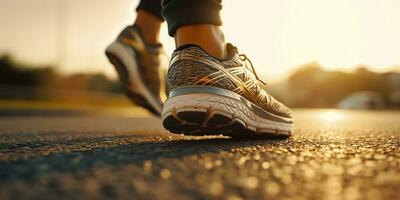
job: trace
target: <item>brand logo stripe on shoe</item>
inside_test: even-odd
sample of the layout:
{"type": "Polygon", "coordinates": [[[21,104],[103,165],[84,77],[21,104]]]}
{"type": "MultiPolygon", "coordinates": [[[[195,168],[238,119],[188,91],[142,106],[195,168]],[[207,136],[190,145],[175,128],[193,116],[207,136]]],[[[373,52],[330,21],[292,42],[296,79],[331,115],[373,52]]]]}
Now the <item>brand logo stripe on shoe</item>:
{"type": "Polygon", "coordinates": [[[250,97],[256,102],[260,101],[259,100],[255,98],[255,94],[251,91],[241,79],[233,74],[227,69],[225,67],[218,63],[216,63],[210,60],[205,59],[205,58],[194,55],[183,53],[181,53],[171,59],[171,65],[180,60],[190,60],[200,62],[202,62],[216,69],[221,71],[234,82],[236,86],[240,88],[242,92],[247,93],[249,97],[250,97]]]}

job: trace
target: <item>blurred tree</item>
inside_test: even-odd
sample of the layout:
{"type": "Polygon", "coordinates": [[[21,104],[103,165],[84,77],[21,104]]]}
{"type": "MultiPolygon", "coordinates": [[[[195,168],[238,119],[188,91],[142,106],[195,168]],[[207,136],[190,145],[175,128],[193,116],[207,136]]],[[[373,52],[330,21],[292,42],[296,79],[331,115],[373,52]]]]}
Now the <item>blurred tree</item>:
{"type": "Polygon", "coordinates": [[[73,74],[68,76],[57,74],[52,66],[32,66],[18,63],[9,55],[2,55],[0,58],[0,98],[17,98],[30,99],[34,98],[47,99],[51,99],[57,96],[63,96],[62,91],[71,90],[79,91],[92,90],[102,92],[112,92],[121,93],[122,90],[117,80],[109,80],[104,74],[73,74]],[[46,89],[55,89],[60,92],[50,92],[46,89]],[[48,92],[43,92],[44,89],[48,92]]]}
{"type": "Polygon", "coordinates": [[[385,74],[381,74],[369,71],[368,66],[362,65],[358,66],[356,70],[352,73],[348,73],[335,71],[326,71],[318,62],[312,62],[302,66],[290,76],[288,80],[289,88],[289,105],[296,107],[335,107],[339,101],[351,94],[358,91],[369,91],[378,93],[385,97],[387,97],[394,91],[388,86],[385,74]]]}
{"type": "Polygon", "coordinates": [[[39,86],[43,84],[43,80],[47,79],[54,75],[53,68],[48,66],[36,68],[32,69],[27,67],[27,66],[16,63],[9,55],[4,55],[0,57],[0,84],[7,85],[30,86],[39,86]]]}

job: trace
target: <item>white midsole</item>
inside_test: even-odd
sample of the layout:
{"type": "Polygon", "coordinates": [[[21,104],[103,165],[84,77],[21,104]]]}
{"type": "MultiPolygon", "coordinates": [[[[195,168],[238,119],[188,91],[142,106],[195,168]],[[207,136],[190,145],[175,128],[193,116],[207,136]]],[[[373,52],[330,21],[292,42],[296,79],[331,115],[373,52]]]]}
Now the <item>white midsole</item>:
{"type": "Polygon", "coordinates": [[[175,118],[177,113],[184,111],[188,111],[192,109],[193,111],[206,109],[209,112],[216,112],[221,113],[234,119],[239,119],[236,121],[241,121],[245,123],[246,127],[250,129],[257,130],[257,132],[269,132],[273,131],[276,132],[277,130],[285,132],[292,133],[293,131],[293,124],[272,121],[261,117],[257,115],[247,106],[240,101],[235,99],[223,96],[213,94],[203,93],[204,94],[198,93],[200,94],[188,94],[177,96],[172,97],[167,100],[164,106],[162,114],[162,120],[169,116],[174,114],[175,118]]]}
{"type": "Polygon", "coordinates": [[[108,52],[114,55],[118,55],[119,58],[127,68],[130,83],[129,89],[137,93],[139,93],[143,95],[148,102],[158,113],[162,113],[162,108],[160,104],[158,104],[156,99],[155,98],[150,92],[142,80],[139,74],[141,74],[139,72],[138,65],[135,59],[136,55],[136,53],[131,49],[118,42],[114,42],[107,47],[106,52],[108,52]]]}

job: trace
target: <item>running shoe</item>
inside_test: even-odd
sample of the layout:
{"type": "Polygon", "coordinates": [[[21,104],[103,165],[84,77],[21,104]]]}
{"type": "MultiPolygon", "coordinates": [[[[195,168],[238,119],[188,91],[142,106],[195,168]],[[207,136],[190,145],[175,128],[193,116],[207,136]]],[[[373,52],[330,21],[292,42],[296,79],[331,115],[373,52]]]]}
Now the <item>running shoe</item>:
{"type": "Polygon", "coordinates": [[[109,60],[114,66],[124,89],[128,97],[132,102],[145,108],[152,113],[158,116],[161,115],[163,104],[160,95],[160,71],[159,71],[163,54],[162,44],[152,45],[148,44],[144,41],[141,30],[138,26],[128,26],[122,31],[114,42],[107,47],[106,54],[109,60]]]}
{"type": "Polygon", "coordinates": [[[293,131],[293,121],[290,109],[275,99],[260,87],[260,83],[265,84],[257,75],[251,62],[244,54],[239,54],[237,48],[231,44],[227,44],[228,59],[218,59],[210,55],[200,47],[195,45],[185,45],[175,50],[172,56],[167,76],[169,91],[169,96],[165,103],[162,114],[163,126],[172,133],[190,135],[217,135],[221,134],[229,136],[243,136],[267,134],[271,136],[288,137],[293,131]]]}

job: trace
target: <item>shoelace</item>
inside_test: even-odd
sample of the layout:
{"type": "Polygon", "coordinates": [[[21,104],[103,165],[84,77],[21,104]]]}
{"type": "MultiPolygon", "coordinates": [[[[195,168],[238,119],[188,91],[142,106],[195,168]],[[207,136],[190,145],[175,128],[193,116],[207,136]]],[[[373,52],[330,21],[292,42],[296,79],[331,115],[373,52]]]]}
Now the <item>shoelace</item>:
{"type": "Polygon", "coordinates": [[[240,60],[244,62],[245,63],[245,67],[249,69],[248,65],[246,64],[249,63],[251,67],[251,69],[252,71],[255,76],[256,79],[260,82],[265,85],[267,85],[264,81],[259,78],[250,59],[244,54],[239,54],[239,56],[240,60]]]}

